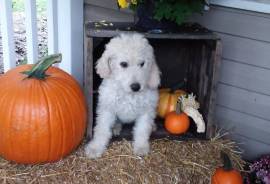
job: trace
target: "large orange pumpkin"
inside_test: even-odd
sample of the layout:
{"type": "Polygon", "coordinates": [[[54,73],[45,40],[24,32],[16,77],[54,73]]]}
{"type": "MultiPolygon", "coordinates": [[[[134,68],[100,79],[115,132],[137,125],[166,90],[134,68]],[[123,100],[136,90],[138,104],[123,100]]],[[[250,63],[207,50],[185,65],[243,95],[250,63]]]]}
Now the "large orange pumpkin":
{"type": "Polygon", "coordinates": [[[224,162],[224,163],[223,167],[217,168],[212,177],[211,182],[213,184],[243,184],[243,179],[239,171],[235,169],[233,169],[231,162],[227,154],[223,152],[222,151],[222,155],[224,162]]]}
{"type": "Polygon", "coordinates": [[[186,132],[189,128],[190,124],[190,122],[189,118],[186,113],[182,112],[181,107],[181,103],[179,99],[176,103],[176,110],[168,113],[165,118],[165,123],[164,125],[167,131],[172,134],[182,134],[186,132]]]}
{"type": "Polygon", "coordinates": [[[57,54],[48,57],[44,59],[36,65],[22,65],[12,69],[0,77],[0,155],[6,159],[20,163],[28,163],[30,164],[57,161],[72,151],[81,141],[85,132],[86,124],[87,112],[85,99],[79,85],[72,76],[60,69],[55,67],[49,67],[54,63],[61,61],[61,55],[57,54]]]}
{"type": "Polygon", "coordinates": [[[164,118],[168,113],[176,110],[176,104],[178,99],[181,95],[185,95],[187,93],[183,90],[176,90],[174,91],[170,89],[166,88],[159,90],[159,100],[157,109],[157,113],[159,117],[164,118]]]}

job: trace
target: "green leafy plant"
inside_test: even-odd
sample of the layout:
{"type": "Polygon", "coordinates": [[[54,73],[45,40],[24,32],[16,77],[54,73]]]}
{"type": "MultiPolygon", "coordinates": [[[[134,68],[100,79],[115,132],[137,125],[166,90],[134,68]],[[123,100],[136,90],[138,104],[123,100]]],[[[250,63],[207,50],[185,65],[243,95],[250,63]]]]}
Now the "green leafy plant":
{"type": "Polygon", "coordinates": [[[194,13],[202,13],[205,5],[208,5],[207,0],[118,0],[118,4],[120,8],[127,8],[127,7],[135,11],[139,5],[143,5],[149,3],[154,3],[154,14],[153,16],[155,19],[160,21],[164,19],[170,21],[175,22],[179,25],[183,23],[186,19],[194,13]]]}
{"type": "Polygon", "coordinates": [[[160,21],[160,20],[164,19],[168,20],[173,21],[180,25],[182,23],[190,16],[194,13],[202,13],[202,11],[205,5],[205,1],[203,0],[159,0],[155,2],[155,9],[154,14],[155,12],[154,18],[160,21]]]}

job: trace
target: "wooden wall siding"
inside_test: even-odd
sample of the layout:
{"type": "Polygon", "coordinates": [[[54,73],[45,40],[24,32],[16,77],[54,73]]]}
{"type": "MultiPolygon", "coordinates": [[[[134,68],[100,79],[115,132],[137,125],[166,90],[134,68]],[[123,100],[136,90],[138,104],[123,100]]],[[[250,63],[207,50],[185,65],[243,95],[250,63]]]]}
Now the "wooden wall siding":
{"type": "Polygon", "coordinates": [[[254,159],[259,157],[259,155],[263,155],[264,154],[269,153],[270,146],[259,141],[257,141],[248,137],[244,135],[234,134],[233,136],[232,134],[232,139],[237,140],[241,145],[242,150],[246,153],[248,153],[248,155],[246,154],[245,157],[247,159],[254,159]]]}
{"type": "Polygon", "coordinates": [[[223,47],[223,58],[230,59],[232,59],[237,62],[251,65],[268,69],[270,69],[270,46],[269,42],[264,42],[246,38],[239,37],[234,35],[226,34],[219,33],[220,38],[221,36],[223,47]]]}
{"type": "Polygon", "coordinates": [[[131,10],[119,10],[116,3],[116,0],[85,0],[85,21],[100,21],[104,20],[114,22],[133,22],[134,20],[134,16],[131,10]]]}
{"type": "Polygon", "coordinates": [[[254,140],[268,145],[269,144],[270,136],[269,132],[270,126],[269,121],[258,117],[255,117],[251,115],[237,111],[234,109],[230,109],[224,106],[218,105],[217,105],[216,109],[216,113],[218,117],[217,121],[219,125],[223,125],[223,128],[232,132],[232,134],[236,134],[248,137],[250,137],[254,140]],[[250,126],[246,126],[247,122],[250,126]],[[258,126],[258,124],[260,125],[262,126],[258,126]]]}
{"type": "MultiPolygon", "coordinates": [[[[253,92],[264,95],[270,96],[270,73],[269,69],[259,67],[255,67],[254,65],[245,64],[225,59],[223,59],[222,65],[222,69],[220,75],[220,82],[233,86],[234,86],[253,92]]],[[[269,62],[270,64],[270,59],[269,62]]]]}
{"type": "MultiPolygon", "coordinates": [[[[239,88],[240,87],[231,86],[227,84],[220,83],[218,87],[217,103],[218,105],[222,105],[226,107],[231,108],[244,113],[248,114],[252,116],[261,118],[270,121],[270,116],[269,118],[270,110],[270,96],[264,95],[239,88]]],[[[266,130],[270,133],[270,128],[266,130]]],[[[249,126],[251,125],[246,124],[249,126]]]]}
{"type": "Polygon", "coordinates": [[[251,159],[263,154],[270,152],[270,33],[270,15],[257,13],[246,11],[220,7],[211,7],[210,11],[204,14],[204,16],[196,15],[190,20],[196,21],[208,28],[214,31],[221,37],[223,45],[223,52],[220,76],[217,97],[216,116],[218,125],[226,130],[230,130],[232,138],[241,143],[241,147],[246,151],[244,155],[247,159],[251,159]]]}
{"type": "Polygon", "coordinates": [[[197,14],[194,18],[202,24],[206,26],[210,29],[220,33],[224,33],[245,38],[257,40],[265,42],[270,42],[270,36],[269,32],[270,28],[270,15],[261,14],[257,13],[252,13],[247,11],[237,10],[227,8],[215,7],[211,7],[210,11],[203,16],[197,14]]]}

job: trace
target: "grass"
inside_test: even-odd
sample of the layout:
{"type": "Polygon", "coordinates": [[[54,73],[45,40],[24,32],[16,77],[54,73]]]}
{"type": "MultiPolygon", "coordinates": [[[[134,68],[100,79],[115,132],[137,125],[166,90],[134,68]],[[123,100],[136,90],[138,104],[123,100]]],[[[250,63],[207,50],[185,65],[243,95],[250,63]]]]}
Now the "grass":
{"type": "MultiPolygon", "coordinates": [[[[12,3],[13,11],[16,12],[23,12],[25,10],[24,3],[25,0],[13,0],[12,3]]],[[[37,8],[37,12],[40,13],[44,13],[46,10],[46,6],[47,0],[36,0],[37,8]]]]}

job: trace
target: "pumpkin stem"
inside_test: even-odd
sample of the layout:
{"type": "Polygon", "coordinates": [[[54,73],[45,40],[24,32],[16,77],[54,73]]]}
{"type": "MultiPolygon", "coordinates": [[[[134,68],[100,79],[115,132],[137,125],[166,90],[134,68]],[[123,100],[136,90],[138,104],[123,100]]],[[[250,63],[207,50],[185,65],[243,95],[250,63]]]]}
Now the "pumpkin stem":
{"type": "Polygon", "coordinates": [[[182,112],[182,103],[180,99],[180,97],[177,101],[176,106],[176,114],[181,114],[182,112]]]}
{"type": "Polygon", "coordinates": [[[27,78],[32,78],[43,79],[48,76],[45,72],[47,71],[49,67],[56,63],[60,63],[62,58],[62,55],[60,54],[53,54],[48,56],[47,56],[41,59],[38,63],[34,64],[32,68],[28,71],[20,72],[27,75],[27,78]]]}
{"type": "Polygon", "coordinates": [[[229,171],[233,169],[231,161],[228,155],[223,151],[221,151],[221,156],[223,160],[223,168],[225,171],[229,171]]]}

